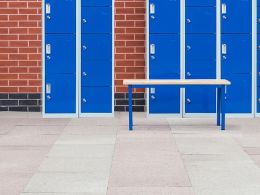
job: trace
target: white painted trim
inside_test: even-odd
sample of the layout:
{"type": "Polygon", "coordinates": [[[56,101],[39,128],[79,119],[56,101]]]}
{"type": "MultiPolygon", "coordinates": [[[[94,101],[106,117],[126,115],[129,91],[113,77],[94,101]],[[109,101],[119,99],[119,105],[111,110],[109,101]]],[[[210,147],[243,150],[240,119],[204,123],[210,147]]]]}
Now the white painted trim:
{"type": "Polygon", "coordinates": [[[51,114],[53,113],[48,114],[50,113],[46,114],[43,114],[43,118],[78,118],[78,114],[74,113],[76,114],[63,114],[57,113],[59,114],[55,113],[51,114]]]}
{"type": "MultiPolygon", "coordinates": [[[[149,27],[150,29],[149,20],[150,22],[149,17],[150,13],[149,4],[150,3],[149,0],[146,0],[146,78],[149,79],[150,79],[150,62],[149,58],[150,54],[150,34],[149,27]]],[[[150,94],[150,89],[149,91],[147,88],[146,93],[147,101],[146,99],[147,105],[147,116],[151,115],[150,114],[150,98],[149,100],[150,94]]]]}
{"type": "Polygon", "coordinates": [[[46,83],[45,78],[45,0],[42,0],[42,117],[43,115],[43,118],[46,113],[45,112],[45,81],[46,83]]]}
{"type": "Polygon", "coordinates": [[[111,113],[93,113],[95,114],[89,113],[84,113],[82,112],[81,103],[82,86],[81,85],[81,65],[82,67],[81,58],[81,44],[82,38],[81,19],[81,0],[77,0],[80,2],[79,5],[79,9],[78,13],[79,17],[78,22],[78,44],[79,42],[77,49],[78,47],[79,65],[78,64],[79,68],[78,74],[80,76],[78,77],[79,82],[78,87],[79,85],[79,91],[78,102],[79,112],[78,116],[81,117],[101,117],[105,116],[114,117],[114,109],[115,103],[114,105],[115,98],[115,94],[114,96],[115,90],[115,86],[114,82],[115,78],[114,73],[115,75],[115,55],[115,50],[114,52],[115,47],[114,43],[115,39],[115,29],[114,31],[115,25],[115,2],[116,1],[112,0],[112,6],[111,4],[112,10],[112,34],[111,32],[112,40],[111,46],[112,48],[112,62],[111,66],[112,70],[112,84],[111,88],[112,92],[111,113]]]}
{"type": "Polygon", "coordinates": [[[182,118],[182,115],[180,114],[149,114],[148,117],[151,118],[182,118]]]}
{"type": "Polygon", "coordinates": [[[83,117],[114,117],[114,113],[81,113],[80,112],[79,117],[85,118],[83,117]]]}
{"type": "Polygon", "coordinates": [[[236,114],[231,113],[230,114],[226,114],[226,118],[254,118],[254,114],[252,113],[244,114],[246,113],[237,113],[239,114],[235,113],[236,114]]]}
{"type": "Polygon", "coordinates": [[[260,118],[260,113],[256,113],[255,116],[256,118],[260,118]]]}
{"type": "Polygon", "coordinates": [[[80,85],[81,81],[81,0],[76,0],[76,112],[77,116],[79,116],[79,112],[80,108],[79,106],[81,101],[80,97],[81,89],[80,91],[81,83],[80,85]]]}
{"type": "Polygon", "coordinates": [[[206,118],[217,117],[216,114],[217,113],[186,113],[185,116],[185,118],[192,118],[201,117],[206,118]]]}
{"type": "MultiPolygon", "coordinates": [[[[185,8],[186,3],[185,0],[180,0],[180,67],[181,79],[186,79],[186,65],[185,67],[186,61],[186,6],[185,8]]],[[[185,105],[186,99],[185,94],[185,90],[186,89],[182,88],[180,90],[180,114],[183,118],[185,114],[185,105]]]]}
{"type": "Polygon", "coordinates": [[[252,114],[253,112],[255,117],[256,116],[257,110],[257,72],[257,34],[257,0],[252,0],[252,114]]]}

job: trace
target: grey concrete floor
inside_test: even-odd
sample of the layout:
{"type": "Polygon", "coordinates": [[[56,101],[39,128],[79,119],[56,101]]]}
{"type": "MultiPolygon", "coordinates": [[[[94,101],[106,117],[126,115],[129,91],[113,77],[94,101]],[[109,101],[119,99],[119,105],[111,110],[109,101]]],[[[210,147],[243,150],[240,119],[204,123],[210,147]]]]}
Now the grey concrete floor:
{"type": "Polygon", "coordinates": [[[115,118],[50,119],[43,119],[39,113],[18,113],[0,112],[0,195],[127,195],[260,195],[260,119],[227,119],[227,131],[220,131],[215,125],[215,119],[209,118],[170,119],[166,118],[146,118],[145,113],[135,113],[135,131],[129,132],[127,126],[128,122],[127,113],[117,113],[115,118]]]}

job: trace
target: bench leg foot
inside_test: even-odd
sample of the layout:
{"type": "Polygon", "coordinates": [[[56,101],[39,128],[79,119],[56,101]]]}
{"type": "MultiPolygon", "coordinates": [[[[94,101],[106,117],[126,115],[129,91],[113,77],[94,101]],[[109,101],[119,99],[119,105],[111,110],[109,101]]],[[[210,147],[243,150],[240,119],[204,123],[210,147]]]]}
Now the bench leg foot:
{"type": "Polygon", "coordinates": [[[217,88],[217,126],[220,126],[220,117],[221,115],[220,116],[221,110],[220,111],[221,108],[221,88],[217,88]]]}

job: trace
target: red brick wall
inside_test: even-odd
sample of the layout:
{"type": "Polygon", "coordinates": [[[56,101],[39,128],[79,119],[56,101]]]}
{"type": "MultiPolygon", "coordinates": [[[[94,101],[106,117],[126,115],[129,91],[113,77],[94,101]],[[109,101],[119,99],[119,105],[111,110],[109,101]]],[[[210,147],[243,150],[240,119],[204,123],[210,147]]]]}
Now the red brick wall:
{"type": "Polygon", "coordinates": [[[115,92],[126,92],[127,90],[123,85],[123,79],[140,79],[145,78],[145,0],[115,0],[115,63],[115,92]]]}
{"type": "Polygon", "coordinates": [[[0,3],[0,93],[33,93],[41,91],[41,1],[39,0],[1,0],[0,3]]]}
{"type": "MultiPolygon", "coordinates": [[[[41,93],[41,0],[0,0],[0,93],[41,93]]],[[[124,78],[145,78],[145,0],[115,0],[115,33],[115,93],[126,92],[126,88],[122,84],[124,78]]]]}

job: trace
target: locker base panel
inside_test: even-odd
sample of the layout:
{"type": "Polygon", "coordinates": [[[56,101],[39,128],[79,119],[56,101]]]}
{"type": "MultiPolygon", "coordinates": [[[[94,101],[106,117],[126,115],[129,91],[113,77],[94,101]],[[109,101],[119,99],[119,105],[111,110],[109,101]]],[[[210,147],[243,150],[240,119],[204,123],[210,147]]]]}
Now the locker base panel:
{"type": "Polygon", "coordinates": [[[61,113],[57,114],[50,113],[52,114],[42,113],[43,118],[78,118],[78,114],[74,113],[76,114],[59,114],[61,113]]]}
{"type": "Polygon", "coordinates": [[[115,116],[114,113],[80,113],[79,116],[80,117],[84,118],[85,117],[114,117],[115,116]]]}

